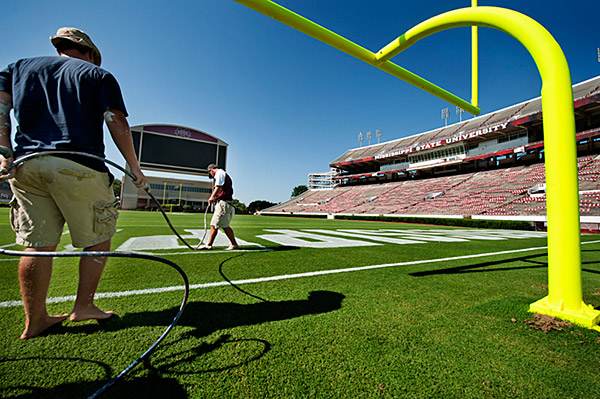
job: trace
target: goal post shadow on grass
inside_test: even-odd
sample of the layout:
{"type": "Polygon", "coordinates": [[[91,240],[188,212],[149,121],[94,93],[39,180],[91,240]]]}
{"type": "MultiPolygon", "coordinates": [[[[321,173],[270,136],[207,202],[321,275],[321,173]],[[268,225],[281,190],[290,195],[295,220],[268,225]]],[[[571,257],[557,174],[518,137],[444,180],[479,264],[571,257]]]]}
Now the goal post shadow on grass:
{"type": "MultiPolygon", "coordinates": [[[[402,68],[389,60],[420,40],[434,33],[457,27],[487,27],[499,30],[515,38],[528,50],[537,66],[542,80],[542,106],[545,152],[548,247],[548,295],[530,305],[529,311],[565,319],[578,325],[599,330],[600,312],[584,302],[582,291],[580,230],[577,162],[572,84],[568,64],[561,48],[549,32],[539,23],[525,15],[512,10],[496,7],[477,7],[473,0],[473,7],[458,9],[435,16],[413,27],[378,51],[374,53],[279,5],[269,0],[233,0],[244,5],[420,88],[474,115],[478,115],[481,111],[478,107],[462,99],[402,68]]],[[[474,90],[473,102],[477,103],[477,96],[474,90]]]]}

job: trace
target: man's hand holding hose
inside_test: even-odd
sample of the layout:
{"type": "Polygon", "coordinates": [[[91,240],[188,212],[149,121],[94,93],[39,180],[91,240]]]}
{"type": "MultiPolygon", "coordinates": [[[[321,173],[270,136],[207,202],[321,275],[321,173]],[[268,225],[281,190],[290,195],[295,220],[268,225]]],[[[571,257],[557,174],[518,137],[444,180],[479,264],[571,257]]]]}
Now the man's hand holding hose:
{"type": "Polygon", "coordinates": [[[149,188],[148,182],[146,177],[138,166],[135,167],[137,168],[132,168],[130,164],[130,170],[132,174],[136,176],[136,180],[133,180],[133,182],[136,186],[138,188],[142,188],[146,190],[149,188]]]}
{"type": "Polygon", "coordinates": [[[13,156],[9,156],[8,158],[3,155],[5,154],[0,154],[2,156],[0,159],[0,182],[2,182],[14,177],[15,171],[14,169],[10,168],[14,160],[13,156]]]}

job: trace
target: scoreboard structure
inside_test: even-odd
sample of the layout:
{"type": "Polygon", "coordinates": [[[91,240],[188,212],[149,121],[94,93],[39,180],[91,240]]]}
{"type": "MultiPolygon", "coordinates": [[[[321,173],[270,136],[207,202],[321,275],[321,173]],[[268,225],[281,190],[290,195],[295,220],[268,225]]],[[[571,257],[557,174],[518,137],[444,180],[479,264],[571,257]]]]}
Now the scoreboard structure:
{"type": "Polygon", "coordinates": [[[207,133],[192,128],[174,125],[165,125],[154,124],[150,125],[140,125],[131,127],[131,131],[135,150],[141,168],[164,172],[175,172],[207,176],[208,172],[206,168],[209,164],[213,163],[224,169],[226,168],[226,161],[228,144],[221,140],[207,133]]]}
{"type": "MultiPolygon", "coordinates": [[[[161,124],[149,124],[130,127],[136,156],[142,169],[168,173],[174,175],[167,178],[155,178],[153,194],[163,204],[173,203],[173,198],[177,197],[177,204],[191,204],[195,206],[206,206],[211,191],[208,183],[209,188],[198,188],[196,182],[181,180],[176,174],[184,174],[208,177],[207,165],[214,163],[225,170],[227,162],[227,143],[205,132],[184,126],[161,124]],[[162,188],[172,186],[178,188],[176,195],[162,188]]],[[[145,191],[137,188],[130,180],[123,178],[121,194],[121,209],[136,209],[148,206],[149,202],[149,197],[145,191]]]]}

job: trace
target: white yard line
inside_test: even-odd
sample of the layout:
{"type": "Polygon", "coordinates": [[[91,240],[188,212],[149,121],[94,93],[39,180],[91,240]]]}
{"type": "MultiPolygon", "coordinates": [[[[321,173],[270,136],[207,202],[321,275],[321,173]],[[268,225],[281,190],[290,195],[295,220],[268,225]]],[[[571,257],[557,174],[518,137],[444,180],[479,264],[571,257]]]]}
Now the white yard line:
{"type": "MultiPolygon", "coordinates": [[[[547,246],[520,249],[460,256],[432,259],[373,265],[348,268],[318,271],[294,274],[283,275],[241,280],[231,282],[236,285],[249,284],[291,279],[317,276],[322,275],[344,273],[383,268],[423,264],[445,262],[466,259],[480,258],[485,257],[534,251],[547,249],[547,246]]],[[[184,286],[171,286],[167,287],[149,289],[102,293],[97,293],[95,298],[108,298],[152,294],[182,290],[184,286]]],[[[197,289],[215,287],[227,285],[230,283],[224,281],[206,283],[190,285],[190,289],[197,289]]],[[[71,301],[75,301],[75,296],[64,296],[48,298],[47,303],[57,303],[71,301]]],[[[5,301],[0,303],[0,308],[23,306],[23,301],[5,301]]],[[[596,243],[600,243],[600,240],[580,243],[583,245],[596,243]]]]}

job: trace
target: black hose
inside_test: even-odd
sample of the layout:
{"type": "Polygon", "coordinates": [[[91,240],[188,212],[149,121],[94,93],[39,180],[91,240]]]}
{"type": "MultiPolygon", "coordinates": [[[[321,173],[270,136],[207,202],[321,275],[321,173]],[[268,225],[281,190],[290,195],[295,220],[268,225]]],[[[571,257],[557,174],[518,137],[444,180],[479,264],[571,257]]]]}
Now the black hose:
{"type": "MultiPolygon", "coordinates": [[[[170,325],[154,344],[135,361],[91,396],[87,399],[95,399],[126,374],[149,355],[165,337],[175,325],[180,317],[189,296],[189,284],[187,276],[183,270],[176,264],[166,259],[150,255],[133,253],[107,252],[34,252],[25,252],[5,250],[0,249],[0,254],[13,256],[68,257],[98,256],[115,257],[128,257],[159,261],[172,267],[178,271],[184,279],[185,285],[185,292],[183,301],[177,314],[170,325]]],[[[114,167],[122,171],[134,181],[138,178],[126,169],[112,161],[99,156],[83,152],[60,150],[54,150],[45,152],[35,153],[28,154],[14,161],[5,173],[7,173],[13,168],[31,159],[43,156],[59,154],[66,154],[82,156],[101,161],[114,167]]],[[[175,229],[163,208],[151,192],[149,186],[147,185],[143,188],[157,206],[171,230],[189,249],[195,250],[199,249],[207,233],[207,217],[208,207],[206,208],[204,216],[204,234],[197,247],[192,247],[175,229]]],[[[240,291],[255,298],[266,302],[266,300],[257,296],[251,294],[241,289],[231,282],[223,273],[221,264],[219,268],[220,274],[231,286],[240,291]]],[[[9,158],[13,156],[12,150],[8,147],[0,146],[0,155],[9,158]]]]}
{"type": "Polygon", "coordinates": [[[207,215],[209,208],[209,206],[207,206],[205,210],[204,217],[204,233],[200,241],[195,249],[198,250],[202,244],[206,236],[208,230],[207,227],[207,215]]]}
{"type": "Polygon", "coordinates": [[[54,257],[110,257],[135,258],[156,261],[166,264],[176,270],[181,276],[184,281],[184,297],[177,313],[171,323],[159,338],[140,356],[126,368],[88,398],[89,399],[96,398],[104,392],[151,354],[173,328],[181,316],[189,296],[189,281],[187,276],[181,267],[169,260],[159,257],[145,254],[112,252],[91,251],[75,252],[40,252],[18,251],[0,249],[0,255],[17,256],[54,257]]]}
{"type": "MultiPolygon", "coordinates": [[[[173,328],[181,316],[189,296],[189,281],[187,276],[181,267],[169,260],[159,257],[145,254],[113,252],[90,251],[74,252],[40,252],[18,251],[0,249],[0,255],[38,257],[120,257],[135,258],[156,261],[163,263],[173,268],[180,274],[184,281],[184,296],[178,312],[173,319],[171,323],[159,338],[140,356],[132,363],[116,376],[89,397],[88,399],[97,398],[120,379],[151,354],[173,328]]],[[[62,154],[68,154],[79,155],[102,161],[115,167],[122,171],[135,181],[138,178],[132,173],[114,162],[98,156],[86,153],[73,151],[50,151],[52,152],[32,153],[20,158],[14,162],[5,173],[11,169],[31,159],[47,155],[62,154]]],[[[172,225],[166,214],[154,196],[151,194],[148,185],[144,189],[159,208],[172,231],[191,249],[193,249],[178,233],[172,225]]],[[[6,158],[10,158],[14,155],[9,147],[0,146],[0,154],[6,158]]]]}

